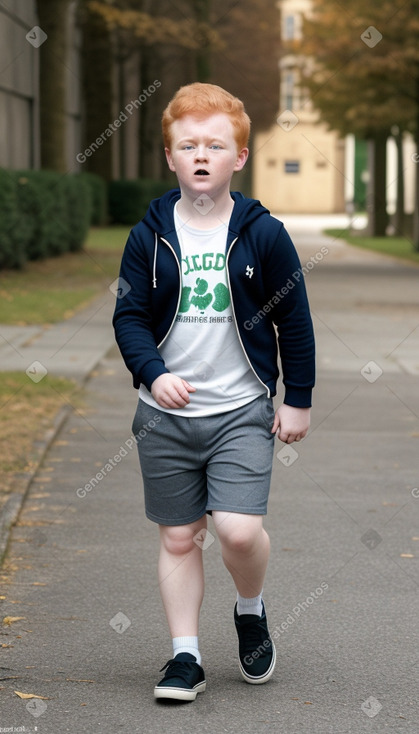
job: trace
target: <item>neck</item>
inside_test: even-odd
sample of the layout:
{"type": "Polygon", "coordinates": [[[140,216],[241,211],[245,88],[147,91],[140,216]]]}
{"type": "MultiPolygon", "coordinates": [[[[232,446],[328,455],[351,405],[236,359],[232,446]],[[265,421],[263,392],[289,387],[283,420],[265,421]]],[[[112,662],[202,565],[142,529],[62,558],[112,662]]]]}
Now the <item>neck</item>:
{"type": "Polygon", "coordinates": [[[191,196],[182,191],[177,207],[178,214],[181,219],[195,229],[213,229],[223,224],[228,225],[234,206],[234,201],[229,192],[219,199],[213,198],[205,194],[191,196]]]}

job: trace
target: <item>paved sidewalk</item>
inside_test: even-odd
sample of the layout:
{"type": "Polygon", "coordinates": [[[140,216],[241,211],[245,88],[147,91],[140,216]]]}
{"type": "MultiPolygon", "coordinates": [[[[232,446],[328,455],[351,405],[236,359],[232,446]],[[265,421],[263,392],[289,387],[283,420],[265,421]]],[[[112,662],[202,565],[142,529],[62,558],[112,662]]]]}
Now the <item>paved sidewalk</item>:
{"type": "Polygon", "coordinates": [[[115,302],[115,296],[108,290],[93,300],[88,307],[79,311],[71,319],[48,326],[28,326],[0,325],[0,363],[2,371],[15,370],[28,371],[28,376],[36,381],[48,372],[57,375],[83,381],[90,373],[101,357],[105,355],[114,342],[113,335],[110,325],[115,302]]]}
{"type": "Polygon", "coordinates": [[[267,528],[273,545],[265,592],[268,617],[279,655],[275,676],[266,686],[248,686],[239,676],[233,614],[234,590],[222,563],[217,539],[205,550],[207,589],[202,614],[200,639],[208,686],[194,704],[160,705],[153,700],[152,688],[171,651],[156,580],[158,540],[155,526],[144,518],[141,480],[130,428],[137,397],[116,348],[110,349],[88,381],[87,410],[70,414],[36,475],[12,536],[4,569],[1,617],[22,618],[1,627],[0,727],[40,734],[142,732],[177,734],[199,732],[310,734],[418,733],[419,713],[417,696],[419,663],[417,618],[419,535],[418,449],[419,445],[419,269],[333,242],[312,229],[289,228],[308,272],[307,282],[317,336],[319,373],[310,435],[296,448],[277,444],[267,528]],[[35,694],[46,698],[22,699],[13,691],[35,694]]]}

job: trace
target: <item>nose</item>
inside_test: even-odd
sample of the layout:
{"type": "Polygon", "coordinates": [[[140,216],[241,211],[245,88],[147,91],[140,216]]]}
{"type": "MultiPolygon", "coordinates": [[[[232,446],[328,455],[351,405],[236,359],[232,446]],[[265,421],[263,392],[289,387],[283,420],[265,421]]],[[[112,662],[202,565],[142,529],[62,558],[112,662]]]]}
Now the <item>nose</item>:
{"type": "Polygon", "coordinates": [[[197,146],[195,153],[195,159],[198,161],[207,160],[208,156],[206,148],[204,144],[202,144],[197,146]]]}

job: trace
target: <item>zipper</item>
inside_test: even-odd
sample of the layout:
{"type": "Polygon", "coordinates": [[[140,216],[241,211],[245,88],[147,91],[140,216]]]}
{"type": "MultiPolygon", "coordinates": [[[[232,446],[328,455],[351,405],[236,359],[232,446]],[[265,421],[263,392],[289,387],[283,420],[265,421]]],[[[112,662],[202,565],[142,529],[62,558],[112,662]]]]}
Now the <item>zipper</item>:
{"type": "Polygon", "coordinates": [[[177,316],[180,303],[181,299],[182,287],[182,279],[181,270],[178,258],[172,246],[167,240],[162,237],[159,237],[169,248],[172,252],[178,267],[179,275],[179,291],[178,300],[176,308],[174,317],[170,326],[166,334],[161,342],[156,346],[159,348],[162,346],[168,337],[174,325],[177,316]]]}
{"type": "Polygon", "coordinates": [[[239,329],[238,328],[234,304],[232,291],[228,263],[229,265],[229,257],[232,249],[239,237],[236,237],[232,242],[229,248],[226,259],[226,271],[231,301],[232,310],[233,314],[234,322],[240,345],[247,361],[252,371],[259,382],[263,385],[267,392],[267,397],[270,398],[270,390],[266,384],[260,379],[252,365],[242,341],[239,329]]]}

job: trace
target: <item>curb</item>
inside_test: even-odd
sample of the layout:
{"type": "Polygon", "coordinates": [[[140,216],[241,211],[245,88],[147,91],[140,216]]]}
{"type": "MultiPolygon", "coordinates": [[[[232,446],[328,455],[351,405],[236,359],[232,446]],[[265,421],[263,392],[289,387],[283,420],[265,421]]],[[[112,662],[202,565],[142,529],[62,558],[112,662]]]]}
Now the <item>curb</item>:
{"type": "Polygon", "coordinates": [[[0,568],[2,564],[7,551],[11,530],[16,522],[34,479],[50,447],[56,438],[69,416],[73,409],[70,405],[65,405],[59,409],[54,419],[52,428],[48,429],[41,440],[37,441],[32,457],[34,462],[34,466],[30,471],[18,474],[16,476],[14,489],[0,510],[0,568]]]}

